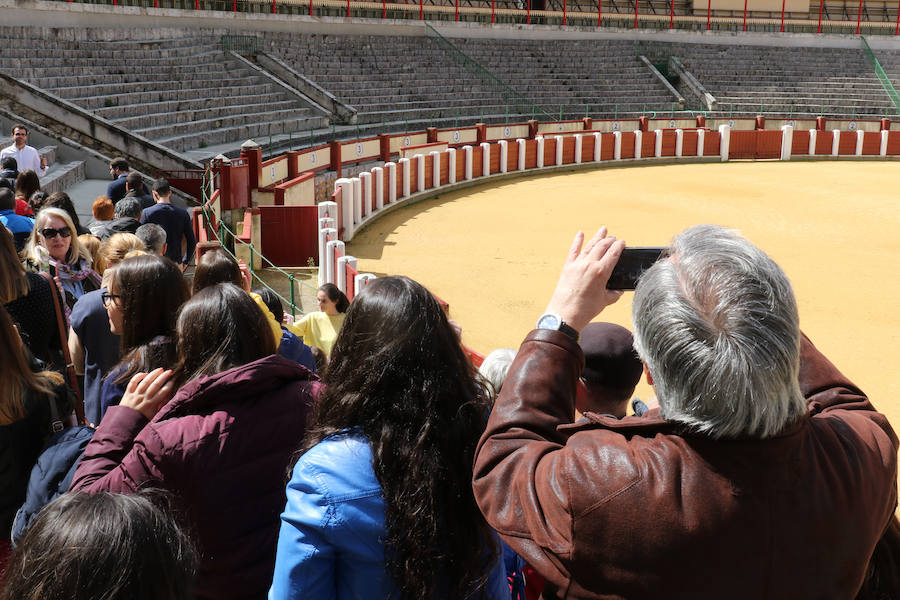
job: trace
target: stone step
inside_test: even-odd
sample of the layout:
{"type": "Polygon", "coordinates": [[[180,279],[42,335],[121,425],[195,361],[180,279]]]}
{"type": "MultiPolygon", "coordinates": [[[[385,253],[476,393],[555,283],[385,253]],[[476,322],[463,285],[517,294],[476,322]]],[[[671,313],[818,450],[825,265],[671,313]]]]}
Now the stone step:
{"type": "Polygon", "coordinates": [[[272,106],[265,104],[249,104],[227,108],[219,107],[197,110],[182,110],[142,115],[112,120],[119,126],[136,131],[147,137],[153,137],[157,134],[149,132],[161,129],[168,130],[173,129],[175,125],[184,125],[193,126],[204,123],[226,121],[230,119],[243,119],[268,121],[276,118],[280,115],[289,114],[296,117],[302,117],[311,115],[311,109],[299,107],[296,103],[286,102],[279,106],[272,106]]]}
{"type": "Polygon", "coordinates": [[[55,164],[41,180],[41,189],[48,194],[65,191],[81,181],[85,180],[85,165],[84,161],[74,161],[69,163],[55,164]]]}
{"type": "Polygon", "coordinates": [[[320,129],[327,126],[326,119],[319,117],[312,117],[307,119],[285,119],[276,123],[264,123],[205,130],[182,135],[178,135],[156,138],[156,142],[180,152],[193,149],[228,143],[237,143],[249,139],[262,139],[270,134],[274,135],[285,134],[289,132],[301,135],[312,129],[320,129]]]}
{"type": "Polygon", "coordinates": [[[294,121],[308,119],[310,111],[276,111],[249,113],[234,115],[220,115],[215,117],[175,123],[171,123],[131,129],[136,133],[153,140],[183,135],[189,135],[195,132],[234,128],[256,124],[268,126],[270,124],[274,125],[287,118],[294,121]]]}
{"type": "Polygon", "coordinates": [[[115,121],[136,117],[187,111],[218,110],[222,112],[240,110],[246,106],[260,107],[264,106],[277,110],[287,110],[297,107],[296,101],[283,99],[280,95],[272,94],[263,96],[255,95],[235,96],[224,98],[206,98],[190,100],[178,99],[169,101],[149,102],[138,103],[94,109],[93,112],[99,116],[115,121]]]}

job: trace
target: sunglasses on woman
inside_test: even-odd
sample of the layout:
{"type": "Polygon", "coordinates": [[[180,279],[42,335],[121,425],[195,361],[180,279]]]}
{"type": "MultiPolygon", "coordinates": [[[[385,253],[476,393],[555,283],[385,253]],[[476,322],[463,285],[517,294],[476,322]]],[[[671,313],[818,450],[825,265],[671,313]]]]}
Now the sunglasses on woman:
{"type": "Polygon", "coordinates": [[[72,233],[70,228],[68,226],[58,229],[51,228],[47,228],[40,230],[41,235],[46,239],[51,239],[60,236],[64,238],[68,238],[71,237],[72,233]]]}

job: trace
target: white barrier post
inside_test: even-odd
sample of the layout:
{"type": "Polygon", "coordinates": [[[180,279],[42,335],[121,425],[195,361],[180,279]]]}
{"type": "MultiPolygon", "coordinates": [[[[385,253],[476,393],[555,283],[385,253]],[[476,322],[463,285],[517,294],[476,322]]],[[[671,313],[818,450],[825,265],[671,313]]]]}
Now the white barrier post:
{"type": "Polygon", "coordinates": [[[448,149],[448,184],[456,184],[456,179],[457,149],[448,149]]]}
{"type": "Polygon", "coordinates": [[[518,156],[517,165],[517,170],[525,170],[526,150],[526,145],[527,143],[525,139],[520,138],[516,140],[518,156]]]}
{"type": "Polygon", "coordinates": [[[375,167],[371,170],[373,174],[375,207],[376,210],[381,210],[384,205],[384,173],[382,167],[375,167]]]}
{"type": "Polygon", "coordinates": [[[337,203],[332,201],[325,201],[317,204],[318,210],[318,216],[321,220],[321,218],[328,218],[337,219],[337,203]]]}
{"type": "Polygon", "coordinates": [[[544,165],[544,140],[543,136],[536,136],[537,148],[537,168],[542,168],[544,165]]]}
{"type": "Polygon", "coordinates": [[[593,132],[594,146],[594,162],[598,162],[601,160],[602,140],[602,134],[598,132],[593,132]]]}
{"type": "Polygon", "coordinates": [[[834,129],[836,130],[832,130],[833,137],[832,144],[832,149],[831,154],[836,157],[839,153],[839,146],[841,134],[840,130],[834,129]]]}
{"type": "Polygon", "coordinates": [[[856,135],[857,133],[857,140],[855,154],[858,156],[862,156],[864,138],[865,132],[861,130],[857,130],[856,135]]]}
{"type": "Polygon", "coordinates": [[[465,161],[465,179],[470,181],[473,177],[473,150],[472,146],[463,146],[465,161]]]}
{"type": "Polygon", "coordinates": [[[373,197],[372,188],[372,177],[370,172],[363,172],[359,174],[362,190],[362,213],[365,218],[372,213],[372,201],[373,197]]]}
{"type": "Polygon", "coordinates": [[[353,223],[355,226],[361,222],[363,218],[362,205],[362,184],[359,177],[352,178],[352,186],[354,214],[353,223]]]}
{"type": "Polygon", "coordinates": [[[361,288],[368,284],[369,281],[376,279],[376,276],[370,273],[363,274],[359,274],[354,277],[354,289],[356,294],[360,293],[361,288]]]}
{"type": "Polygon", "coordinates": [[[338,178],[335,183],[336,188],[341,188],[342,208],[342,217],[344,231],[341,234],[344,239],[351,239],[355,229],[353,217],[353,208],[354,204],[352,179],[346,178],[338,178]]]}
{"type": "Polygon", "coordinates": [[[697,129],[697,149],[696,156],[703,156],[705,144],[705,137],[706,129],[697,129]]]}
{"type": "Polygon", "coordinates": [[[347,289],[347,282],[346,278],[347,268],[348,265],[355,270],[357,267],[357,259],[352,256],[343,256],[337,259],[336,281],[335,284],[342,292],[346,293],[347,289]]]}
{"type": "Polygon", "coordinates": [[[817,130],[813,129],[810,129],[809,132],[810,135],[809,140],[808,155],[812,156],[815,154],[816,140],[817,134],[817,130]]]}
{"type": "Polygon", "coordinates": [[[727,162],[729,159],[730,135],[731,128],[727,124],[719,125],[720,141],[720,157],[723,162],[727,162]]]}
{"type": "Polygon", "coordinates": [[[676,129],[676,139],[675,156],[680,158],[683,154],[683,137],[684,131],[681,129],[676,129]]]}
{"type": "Polygon", "coordinates": [[[575,137],[575,164],[582,164],[582,134],[575,134],[574,139],[575,137]]]}
{"type": "Polygon", "coordinates": [[[336,283],[336,274],[337,266],[335,260],[335,249],[339,250],[342,254],[345,250],[345,245],[343,241],[335,240],[327,243],[326,248],[326,283],[336,283]]]}
{"type": "Polygon", "coordinates": [[[433,151],[429,153],[432,158],[432,187],[435,188],[440,187],[440,153],[437,151],[433,151]]]}
{"type": "Polygon", "coordinates": [[[654,156],[659,159],[662,155],[662,130],[658,129],[654,131],[654,142],[655,140],[654,156]]]}
{"type": "Polygon", "coordinates": [[[330,218],[320,218],[319,242],[318,246],[319,252],[319,258],[318,285],[321,286],[327,283],[326,277],[327,263],[327,250],[328,236],[332,237],[332,239],[336,239],[338,235],[337,229],[334,226],[337,220],[330,218]],[[321,227],[324,221],[332,221],[331,227],[321,227]]]}
{"type": "Polygon", "coordinates": [[[887,156],[887,150],[889,135],[889,130],[883,130],[879,133],[881,133],[880,156],[887,156]]]}
{"type": "Polygon", "coordinates": [[[392,204],[397,201],[397,163],[388,162],[384,164],[384,168],[388,170],[388,195],[387,200],[392,204]]]}
{"type": "Polygon", "coordinates": [[[614,160],[621,160],[621,131],[616,131],[613,133],[614,137],[614,160]]]}
{"type": "Polygon", "coordinates": [[[479,145],[482,149],[482,177],[486,177],[490,175],[490,167],[491,143],[483,142],[479,145]]]}
{"type": "Polygon", "coordinates": [[[421,154],[416,154],[413,159],[416,165],[417,189],[417,193],[422,192],[425,188],[425,156],[421,154]]]}
{"type": "Polygon", "coordinates": [[[638,159],[642,158],[642,138],[643,132],[637,129],[634,133],[634,158],[638,159]]]}
{"type": "Polygon", "coordinates": [[[508,173],[508,140],[500,140],[498,143],[500,147],[500,173],[508,173]]]}
{"type": "Polygon", "coordinates": [[[402,179],[402,197],[405,198],[409,196],[411,187],[410,184],[410,175],[411,167],[409,158],[401,158],[399,161],[401,169],[400,175],[402,179]]]}
{"type": "Polygon", "coordinates": [[[562,136],[555,136],[556,145],[555,152],[555,165],[563,165],[563,152],[564,140],[562,136]]]}
{"type": "Polygon", "coordinates": [[[790,160],[792,153],[792,149],[793,127],[790,125],[784,125],[781,127],[782,133],[782,142],[780,159],[784,161],[790,160]]]}

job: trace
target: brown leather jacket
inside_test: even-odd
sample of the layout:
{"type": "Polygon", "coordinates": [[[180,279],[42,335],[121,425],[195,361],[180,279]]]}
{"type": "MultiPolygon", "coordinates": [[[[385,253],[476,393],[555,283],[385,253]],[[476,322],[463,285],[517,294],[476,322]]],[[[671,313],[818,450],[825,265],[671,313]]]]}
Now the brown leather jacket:
{"type": "Polygon", "coordinates": [[[576,382],[584,361],[579,345],[563,333],[537,329],[527,336],[511,369],[477,450],[473,484],[477,501],[487,519],[509,545],[548,580],[546,595],[564,598],[719,598],[740,599],[853,598],[862,583],[869,557],[892,516],[897,502],[897,438],[886,419],[805,337],[801,349],[800,388],[808,400],[809,414],[771,439],[718,441],[681,432],[653,411],[647,416],[617,420],[591,414],[579,423],[572,424],[576,382]]]}

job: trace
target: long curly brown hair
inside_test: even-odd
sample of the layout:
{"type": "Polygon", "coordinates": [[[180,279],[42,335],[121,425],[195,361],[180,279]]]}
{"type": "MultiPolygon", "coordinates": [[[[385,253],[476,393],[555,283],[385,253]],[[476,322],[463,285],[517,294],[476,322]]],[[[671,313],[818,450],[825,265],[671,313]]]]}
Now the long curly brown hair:
{"type": "Polygon", "coordinates": [[[425,287],[405,277],[385,277],[373,281],[352,301],[332,353],[314,423],[305,438],[300,455],[328,437],[350,429],[363,433],[372,447],[374,472],[380,482],[386,506],[385,555],[389,572],[403,599],[444,598],[456,600],[480,596],[499,553],[495,538],[476,505],[471,488],[473,456],[489,410],[488,398],[439,304],[425,287]]]}

